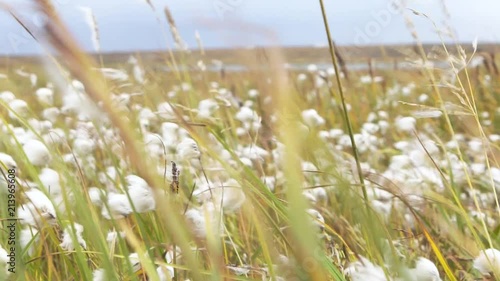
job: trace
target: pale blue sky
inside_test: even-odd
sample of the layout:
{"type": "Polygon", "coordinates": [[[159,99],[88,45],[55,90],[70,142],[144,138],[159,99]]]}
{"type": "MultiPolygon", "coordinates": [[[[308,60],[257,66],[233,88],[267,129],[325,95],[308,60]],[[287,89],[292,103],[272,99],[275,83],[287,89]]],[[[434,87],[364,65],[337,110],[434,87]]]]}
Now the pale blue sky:
{"type": "MultiPolygon", "coordinates": [[[[182,36],[190,47],[196,47],[195,31],[198,30],[206,47],[223,47],[277,44],[282,45],[326,45],[326,40],[318,1],[312,0],[151,0],[157,9],[153,12],[144,0],[53,0],[65,20],[83,46],[92,51],[91,33],[78,6],[90,7],[94,13],[99,27],[101,46],[104,51],[157,50],[173,44],[163,12],[165,5],[170,7],[182,36]]],[[[404,15],[390,6],[390,0],[325,0],[333,36],[339,44],[360,44],[409,43],[413,40],[405,24],[404,15]]],[[[391,0],[397,3],[406,2],[407,7],[426,14],[442,28],[445,22],[452,26],[459,40],[463,42],[472,42],[477,36],[480,42],[500,42],[500,0],[445,0],[450,15],[447,21],[439,0],[391,0]]],[[[7,13],[0,12],[0,54],[20,54],[37,52],[37,45],[7,13]]],[[[406,9],[406,14],[414,21],[421,39],[426,42],[440,41],[430,21],[414,15],[406,9]]],[[[39,16],[30,9],[28,0],[3,0],[14,7],[29,25],[33,25],[40,21],[39,16]]]]}

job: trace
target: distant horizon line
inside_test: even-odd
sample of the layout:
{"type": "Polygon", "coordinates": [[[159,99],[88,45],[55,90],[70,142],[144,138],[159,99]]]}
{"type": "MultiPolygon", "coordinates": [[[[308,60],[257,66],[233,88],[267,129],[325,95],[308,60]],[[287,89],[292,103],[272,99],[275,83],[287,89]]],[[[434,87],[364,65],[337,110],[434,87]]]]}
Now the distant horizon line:
{"type": "MultiPolygon", "coordinates": [[[[301,44],[281,45],[264,45],[242,46],[231,46],[209,47],[203,48],[204,51],[220,51],[243,50],[250,50],[262,48],[296,49],[305,48],[311,49],[318,48],[316,49],[330,48],[326,43],[322,45],[318,44],[305,45],[301,44]]],[[[110,50],[98,52],[95,51],[83,50],[87,55],[95,56],[106,55],[124,55],[138,53],[159,53],[167,51],[180,52],[185,51],[179,48],[165,49],[161,49],[145,48],[143,49],[119,50],[110,50]]],[[[348,48],[361,48],[388,47],[412,47],[420,45],[416,43],[383,43],[381,44],[365,44],[361,45],[357,44],[336,44],[337,47],[348,48]]],[[[0,52],[0,58],[34,58],[44,56],[45,52],[33,52],[9,54],[3,53],[0,52]]],[[[477,45],[479,50],[481,46],[496,47],[500,47],[500,40],[498,41],[486,41],[477,45]]],[[[445,46],[468,46],[472,47],[472,42],[467,42],[462,42],[454,43],[448,42],[444,43],[445,46]]],[[[420,44],[424,46],[441,46],[444,42],[426,42],[420,44]]],[[[187,50],[191,52],[200,51],[202,48],[188,48],[187,50]]]]}

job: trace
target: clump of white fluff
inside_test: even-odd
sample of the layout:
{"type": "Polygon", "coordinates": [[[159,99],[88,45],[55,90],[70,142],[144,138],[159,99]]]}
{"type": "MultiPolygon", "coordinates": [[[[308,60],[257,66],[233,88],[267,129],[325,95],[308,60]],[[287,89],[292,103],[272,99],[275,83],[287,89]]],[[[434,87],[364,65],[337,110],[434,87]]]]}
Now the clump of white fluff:
{"type": "Polygon", "coordinates": [[[93,140],[89,138],[85,137],[81,136],[83,137],[78,137],[74,139],[72,147],[75,154],[79,156],[83,156],[88,155],[92,153],[96,147],[96,142],[93,140]]]}
{"type": "Polygon", "coordinates": [[[313,224],[319,231],[323,231],[325,226],[325,220],[323,216],[317,210],[313,209],[308,209],[307,212],[311,217],[313,224]]]}
{"type": "Polygon", "coordinates": [[[72,112],[76,113],[80,120],[96,119],[102,117],[103,113],[99,109],[95,103],[85,94],[85,89],[83,84],[79,81],[73,80],[71,85],[69,85],[66,91],[63,96],[63,102],[62,111],[66,114],[72,112]]]}
{"type": "Polygon", "coordinates": [[[223,201],[222,202],[222,207],[224,211],[230,213],[239,210],[246,200],[246,197],[239,183],[234,179],[229,179],[228,181],[224,182],[222,186],[215,189],[214,194],[216,198],[216,203],[223,201]]]}
{"type": "Polygon", "coordinates": [[[172,119],[176,117],[175,113],[172,107],[168,102],[163,102],[165,103],[160,103],[157,107],[157,113],[161,118],[168,119],[172,119]]]}
{"type": "Polygon", "coordinates": [[[39,173],[39,178],[41,182],[47,191],[50,195],[59,195],[61,192],[60,177],[58,172],[52,169],[48,168],[42,168],[40,175],[39,173]]]}
{"type": "Polygon", "coordinates": [[[302,118],[304,122],[307,126],[312,128],[314,127],[318,127],[325,124],[325,121],[323,117],[321,117],[315,109],[310,109],[302,111],[302,118]]]}
{"type": "Polygon", "coordinates": [[[103,203],[103,199],[105,199],[106,195],[106,193],[102,190],[96,187],[91,187],[90,189],[89,187],[88,194],[89,198],[92,204],[99,207],[102,207],[103,203]]]}
{"type": "Polygon", "coordinates": [[[438,270],[435,264],[431,261],[425,258],[421,257],[420,256],[417,260],[415,268],[410,269],[410,274],[413,278],[413,280],[418,281],[441,281],[440,275],[438,270]]]}
{"type": "Polygon", "coordinates": [[[200,158],[201,154],[201,153],[195,140],[194,140],[190,138],[185,138],[182,142],[178,144],[177,149],[177,154],[179,158],[180,159],[184,161],[188,161],[188,160],[200,158]]]}
{"type": "Polygon", "coordinates": [[[127,184],[126,188],[129,196],[132,202],[133,207],[137,213],[141,213],[150,211],[155,210],[156,204],[152,188],[149,186],[145,180],[135,175],[130,175],[126,177],[127,184]]]}
{"type": "MultiPolygon", "coordinates": [[[[175,276],[175,272],[173,267],[171,266],[165,266],[161,265],[157,267],[157,271],[160,281],[170,281],[175,276]]],[[[164,257],[167,264],[174,264],[174,251],[173,249],[168,251],[167,252],[164,257]]],[[[179,262],[179,257],[181,254],[180,248],[176,247],[175,246],[176,250],[177,258],[177,262],[179,262]]]]}
{"type": "Polygon", "coordinates": [[[54,92],[52,89],[43,87],[36,90],[35,94],[40,104],[52,106],[53,104],[53,100],[54,92]]]}
{"type": "Polygon", "coordinates": [[[104,269],[100,268],[93,271],[93,281],[105,281],[106,279],[106,273],[104,269]]]}
{"type": "Polygon", "coordinates": [[[395,120],[395,124],[398,131],[409,133],[413,132],[415,130],[416,126],[416,119],[413,117],[400,117],[395,120]]]}
{"type": "Polygon", "coordinates": [[[76,238],[76,242],[84,249],[86,248],[86,243],[82,236],[83,230],[84,232],[84,227],[78,223],[74,223],[73,226],[70,225],[65,228],[62,237],[62,241],[60,245],[63,250],[67,251],[71,251],[75,250],[74,237],[76,238]]]}
{"type": "Polygon", "coordinates": [[[109,231],[107,235],[106,241],[109,243],[113,243],[111,242],[118,240],[118,237],[124,238],[125,236],[125,232],[123,232],[109,231]]]}
{"type": "Polygon", "coordinates": [[[14,94],[12,92],[8,91],[4,91],[0,93],[0,100],[1,100],[6,103],[10,103],[12,101],[16,98],[14,94]]]}
{"type": "Polygon", "coordinates": [[[119,219],[124,218],[133,212],[142,213],[154,210],[156,208],[156,204],[152,188],[148,186],[145,180],[135,175],[130,175],[125,178],[127,183],[125,190],[126,194],[114,192],[108,192],[105,196],[103,191],[96,188],[89,189],[89,196],[94,205],[102,206],[102,210],[101,214],[107,219],[119,219]],[[106,197],[105,201],[102,197],[106,197]]]}
{"type": "Polygon", "coordinates": [[[4,276],[8,274],[9,273],[8,269],[9,265],[7,264],[9,261],[9,259],[7,251],[0,246],[0,267],[5,267],[5,273],[0,274],[0,276],[4,276]]]}
{"type": "Polygon", "coordinates": [[[242,106],[235,116],[236,119],[242,122],[244,128],[243,129],[245,132],[250,130],[257,131],[261,126],[261,118],[256,111],[252,110],[249,106],[242,106]]]}
{"type": "Polygon", "coordinates": [[[42,142],[37,140],[32,139],[28,141],[23,145],[23,149],[30,163],[35,166],[44,166],[50,163],[51,159],[51,155],[49,151],[46,146],[42,142]]]}
{"type": "Polygon", "coordinates": [[[21,224],[30,225],[36,227],[40,227],[43,223],[56,224],[56,214],[55,209],[52,203],[48,197],[41,191],[37,189],[33,188],[25,192],[27,202],[19,207],[17,211],[18,218],[20,219],[21,224]]]}
{"type": "Polygon", "coordinates": [[[492,248],[481,251],[479,254],[473,261],[473,267],[478,270],[481,274],[489,276],[492,272],[496,276],[500,276],[500,251],[493,248],[492,248]]]}
{"type": "Polygon", "coordinates": [[[0,152],[0,171],[1,169],[0,176],[0,192],[3,192],[7,190],[7,179],[4,177],[7,177],[9,173],[8,172],[8,171],[17,167],[17,165],[13,158],[10,155],[3,153],[0,152]]]}
{"type": "Polygon", "coordinates": [[[8,104],[10,108],[9,113],[9,117],[14,120],[18,120],[20,116],[22,119],[27,117],[29,112],[28,105],[24,100],[16,99],[10,101],[9,104],[8,104]]]}
{"type": "Polygon", "coordinates": [[[210,202],[205,202],[201,207],[189,209],[185,214],[188,224],[191,228],[196,238],[205,239],[210,235],[210,237],[215,237],[215,235],[220,235],[223,231],[223,227],[222,214],[219,209],[214,203],[210,202]]]}
{"type": "Polygon", "coordinates": [[[101,213],[103,217],[110,220],[113,219],[121,219],[126,217],[133,212],[133,210],[129,200],[126,194],[123,194],[111,192],[107,194],[107,199],[106,204],[102,207],[102,211],[101,213]]]}
{"type": "Polygon", "coordinates": [[[350,277],[352,281],[368,281],[366,280],[375,281],[386,281],[388,280],[385,274],[383,269],[379,266],[375,265],[367,259],[362,257],[358,261],[351,263],[345,270],[346,275],[350,277]]]}
{"type": "Polygon", "coordinates": [[[35,228],[29,227],[25,228],[23,228],[20,233],[20,237],[19,239],[21,247],[28,255],[28,256],[32,256],[34,254],[35,248],[35,247],[38,243],[40,239],[40,235],[37,235],[39,231],[35,228]]]}
{"type": "Polygon", "coordinates": [[[200,101],[198,107],[198,112],[197,116],[202,119],[207,119],[211,117],[219,108],[218,102],[216,100],[212,99],[207,99],[200,101]]]}

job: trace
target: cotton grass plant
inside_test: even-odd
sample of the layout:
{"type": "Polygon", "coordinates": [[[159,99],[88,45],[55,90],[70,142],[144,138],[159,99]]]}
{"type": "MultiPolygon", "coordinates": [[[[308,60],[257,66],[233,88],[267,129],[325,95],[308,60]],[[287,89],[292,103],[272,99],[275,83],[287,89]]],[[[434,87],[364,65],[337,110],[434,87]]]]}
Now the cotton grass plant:
{"type": "MultiPolygon", "coordinates": [[[[330,44],[332,68],[323,70],[311,64],[307,72],[287,69],[282,52],[272,47],[248,64],[259,63],[260,71],[251,70],[240,73],[208,71],[209,57],[194,61],[185,48],[171,12],[164,9],[178,52],[170,50],[163,59],[173,72],[160,74],[137,57],[111,66],[82,52],[48,1],[37,1],[36,7],[49,19],[43,29],[30,32],[36,40],[55,53],[47,53],[42,65],[32,65],[21,73],[16,65],[2,70],[9,78],[0,97],[0,129],[5,138],[0,139],[0,169],[17,166],[18,225],[17,274],[7,275],[8,280],[439,280],[472,280],[476,278],[495,278],[498,268],[498,203],[496,188],[500,183],[500,172],[495,156],[499,139],[487,134],[499,127],[492,118],[497,102],[493,93],[499,88],[493,73],[478,65],[483,74],[472,80],[467,66],[475,52],[468,53],[458,46],[455,53],[443,44],[441,53],[450,64],[450,77],[432,66],[428,54],[421,44],[411,59],[422,66],[412,70],[359,72],[340,71],[337,62],[340,53],[330,44]],[[487,104],[474,91],[479,87],[495,100],[487,104]],[[361,100],[359,92],[369,97],[361,100]]],[[[322,1],[321,2],[328,42],[333,42],[322,1]]],[[[0,244],[5,249],[6,233],[2,228],[0,244]]],[[[0,249],[0,266],[6,262],[0,249]]],[[[92,28],[97,29],[96,19],[92,16],[92,28]]],[[[0,218],[8,218],[3,207],[0,218]]],[[[88,19],[93,12],[85,9],[88,19]]]]}

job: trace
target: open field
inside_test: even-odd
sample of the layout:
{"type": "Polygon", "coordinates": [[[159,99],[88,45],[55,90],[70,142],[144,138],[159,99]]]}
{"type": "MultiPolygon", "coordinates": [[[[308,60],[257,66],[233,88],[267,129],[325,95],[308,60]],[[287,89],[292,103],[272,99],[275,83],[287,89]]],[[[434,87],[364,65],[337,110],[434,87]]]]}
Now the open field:
{"type": "MultiPolygon", "coordinates": [[[[346,60],[350,62],[365,62],[371,59],[376,60],[392,60],[396,59],[404,61],[412,57],[418,57],[419,53],[415,46],[411,45],[382,45],[378,46],[338,46],[339,51],[346,60]]],[[[202,52],[197,49],[191,50],[189,55],[186,59],[194,61],[203,59],[207,61],[216,60],[220,61],[226,64],[239,64],[244,62],[244,58],[256,58],[269,56],[270,47],[253,47],[245,49],[207,49],[202,52]]],[[[301,46],[295,47],[287,47],[279,48],[279,51],[282,55],[286,63],[302,63],[331,64],[328,46],[321,47],[301,46]]],[[[157,63],[167,57],[165,51],[152,52],[150,51],[144,51],[140,52],[107,53],[100,55],[91,55],[94,59],[98,60],[102,59],[106,65],[119,64],[125,62],[132,55],[140,57],[145,64],[157,63]]],[[[40,59],[36,56],[0,57],[0,66],[16,65],[23,64],[36,64],[40,59]]],[[[479,53],[498,54],[500,51],[500,45],[488,43],[480,46],[477,51],[479,53]]],[[[424,44],[422,46],[426,53],[433,55],[436,54],[443,55],[444,52],[441,44],[424,44]]],[[[461,46],[468,55],[474,51],[471,43],[463,43],[461,46]]],[[[180,59],[184,56],[183,52],[174,50],[173,54],[176,59],[180,59]]],[[[446,45],[452,54],[458,51],[455,45],[446,45]]]]}
{"type": "Polygon", "coordinates": [[[329,48],[301,48],[237,50],[198,50],[169,52],[95,55],[83,54],[63,29],[55,19],[44,34],[57,56],[0,58],[0,255],[0,280],[318,280],[399,280],[422,281],[455,280],[500,280],[500,200],[500,85],[496,45],[478,46],[430,46],[340,47],[340,55],[332,57],[329,48]],[[331,59],[339,60],[338,70],[331,59]]]}

